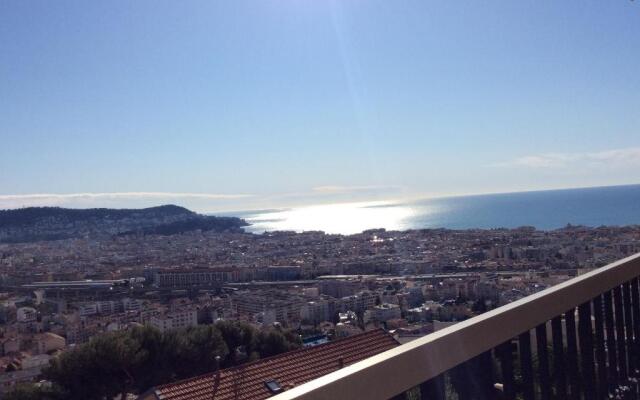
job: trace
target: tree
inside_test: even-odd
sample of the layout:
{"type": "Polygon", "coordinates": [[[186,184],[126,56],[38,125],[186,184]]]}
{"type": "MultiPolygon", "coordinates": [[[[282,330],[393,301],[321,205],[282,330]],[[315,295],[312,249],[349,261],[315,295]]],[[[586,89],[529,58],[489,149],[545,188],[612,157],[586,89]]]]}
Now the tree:
{"type": "Polygon", "coordinates": [[[169,335],[164,335],[158,330],[148,326],[131,329],[130,335],[137,344],[135,351],[135,362],[132,367],[131,374],[133,377],[133,387],[135,391],[141,392],[159,383],[168,382],[173,379],[173,369],[171,364],[172,358],[172,353],[177,350],[173,343],[170,342],[169,335]]]}
{"type": "Polygon", "coordinates": [[[100,399],[104,397],[112,398],[121,393],[125,393],[133,388],[134,378],[132,372],[139,359],[136,354],[137,344],[128,333],[121,332],[98,335],[88,343],[75,350],[64,353],[58,358],[53,360],[50,367],[45,372],[45,376],[61,386],[67,393],[69,399],[100,399]]]}
{"type": "Polygon", "coordinates": [[[177,335],[177,338],[171,338],[171,342],[176,343],[175,351],[173,353],[174,359],[173,361],[174,369],[177,378],[184,378],[213,371],[218,367],[217,357],[223,359],[227,357],[229,350],[221,335],[219,330],[212,325],[189,327],[186,331],[178,332],[172,332],[168,335],[177,335]]]}
{"type": "Polygon", "coordinates": [[[225,321],[219,321],[214,326],[220,331],[221,335],[229,350],[227,358],[223,361],[222,365],[226,367],[240,364],[250,358],[252,353],[255,353],[255,349],[257,342],[257,333],[255,328],[248,324],[243,322],[225,321]]]}
{"type": "Polygon", "coordinates": [[[62,400],[64,397],[58,388],[41,386],[36,384],[23,384],[17,386],[12,390],[3,395],[3,400],[62,400]]]}
{"type": "Polygon", "coordinates": [[[259,332],[258,337],[257,350],[261,358],[268,357],[292,350],[300,346],[300,339],[295,337],[294,334],[289,331],[284,333],[280,330],[275,328],[272,328],[259,332]]]}
{"type": "Polygon", "coordinates": [[[53,382],[63,395],[64,399],[77,399],[98,400],[128,393],[139,393],[153,386],[214,371],[222,366],[231,366],[253,359],[270,356],[297,348],[301,345],[300,338],[292,331],[272,328],[261,332],[247,323],[231,322],[220,322],[214,325],[203,325],[163,333],[152,327],[140,327],[125,331],[104,334],[94,337],[90,341],[64,353],[53,361],[44,372],[45,377],[53,382]],[[238,357],[240,347],[250,357],[238,357]]]}

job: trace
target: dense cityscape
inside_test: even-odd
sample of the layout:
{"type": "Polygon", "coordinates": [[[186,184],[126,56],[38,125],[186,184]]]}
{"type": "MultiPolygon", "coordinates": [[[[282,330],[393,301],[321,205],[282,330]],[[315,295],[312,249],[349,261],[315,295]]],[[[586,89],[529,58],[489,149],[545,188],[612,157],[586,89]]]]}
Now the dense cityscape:
{"type": "Polygon", "coordinates": [[[640,400],[640,1],[379,1],[311,0],[157,1],[0,0],[0,400],[640,400]]]}
{"type": "MultiPolygon", "coordinates": [[[[145,326],[164,333],[231,321],[250,326],[258,332],[278,328],[306,348],[381,329],[402,344],[557,284],[578,275],[640,251],[640,226],[591,228],[569,225],[562,229],[544,232],[527,226],[515,229],[469,230],[430,229],[403,231],[372,230],[349,236],[310,232],[267,232],[255,235],[238,229],[223,231],[196,230],[168,235],[142,233],[0,244],[0,393],[8,393],[21,385],[44,381],[43,373],[53,360],[105,334],[128,331],[145,326]]],[[[128,393],[132,398],[141,393],[128,393]]]]}

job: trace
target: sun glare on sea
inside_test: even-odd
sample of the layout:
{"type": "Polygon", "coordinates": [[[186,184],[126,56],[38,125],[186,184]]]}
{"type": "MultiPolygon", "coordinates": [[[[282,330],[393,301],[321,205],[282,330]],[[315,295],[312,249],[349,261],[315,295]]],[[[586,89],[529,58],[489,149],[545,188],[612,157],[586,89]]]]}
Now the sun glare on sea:
{"type": "Polygon", "coordinates": [[[384,228],[388,230],[395,230],[406,229],[406,221],[412,216],[413,211],[410,207],[386,202],[368,202],[366,203],[343,203],[296,208],[284,211],[269,212],[248,217],[247,219],[252,225],[249,230],[256,232],[279,230],[304,231],[321,230],[327,233],[352,234],[375,228],[384,228]]]}

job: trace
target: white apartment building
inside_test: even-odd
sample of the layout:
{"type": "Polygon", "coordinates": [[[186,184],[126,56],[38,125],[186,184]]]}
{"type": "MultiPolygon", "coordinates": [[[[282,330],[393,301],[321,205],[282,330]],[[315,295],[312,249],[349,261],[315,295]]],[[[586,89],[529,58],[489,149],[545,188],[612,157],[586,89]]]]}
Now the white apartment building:
{"type": "Polygon", "coordinates": [[[330,319],[329,309],[329,305],[327,301],[323,300],[315,301],[307,302],[301,309],[301,320],[306,321],[316,324],[330,319]]]}
{"type": "Polygon", "coordinates": [[[371,320],[379,322],[385,322],[392,319],[396,319],[401,318],[401,311],[399,306],[395,304],[383,303],[383,304],[376,306],[372,309],[365,312],[364,318],[365,322],[371,321],[371,320]]]}
{"type": "Polygon", "coordinates": [[[17,321],[20,322],[27,323],[31,322],[35,322],[37,317],[37,312],[34,308],[28,307],[21,307],[17,309],[17,321]]]}
{"type": "Polygon", "coordinates": [[[122,304],[124,311],[140,311],[142,307],[142,304],[140,300],[128,298],[123,298],[122,300],[122,304]]]}
{"type": "Polygon", "coordinates": [[[351,296],[344,297],[338,300],[339,308],[342,311],[348,311],[363,312],[374,307],[379,297],[376,292],[368,291],[362,291],[355,295],[351,296]]]}
{"type": "Polygon", "coordinates": [[[96,303],[97,312],[100,314],[112,314],[118,312],[121,305],[114,301],[101,301],[96,303]]]}
{"type": "Polygon", "coordinates": [[[86,316],[95,315],[98,313],[98,307],[96,303],[85,303],[87,304],[82,304],[78,305],[78,315],[82,317],[82,316],[86,316]]]}
{"type": "Polygon", "coordinates": [[[186,309],[182,310],[174,311],[164,314],[166,315],[153,316],[150,320],[150,324],[162,332],[173,329],[180,329],[198,325],[197,314],[197,310],[193,309],[186,309]]]}

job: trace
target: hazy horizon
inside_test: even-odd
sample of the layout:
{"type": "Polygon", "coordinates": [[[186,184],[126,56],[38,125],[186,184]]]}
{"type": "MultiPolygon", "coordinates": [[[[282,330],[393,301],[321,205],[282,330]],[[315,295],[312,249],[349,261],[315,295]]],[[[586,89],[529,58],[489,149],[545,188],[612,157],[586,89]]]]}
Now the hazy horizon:
{"type": "Polygon", "coordinates": [[[621,185],[591,186],[580,187],[546,188],[529,190],[482,193],[437,194],[399,198],[354,197],[351,193],[345,198],[307,198],[301,202],[282,202],[269,207],[235,208],[231,205],[227,208],[208,208],[208,203],[220,201],[219,196],[200,193],[184,193],[173,196],[169,193],[105,193],[59,194],[9,195],[0,195],[0,210],[7,210],[28,207],[57,207],[81,209],[88,208],[112,208],[117,209],[154,207],[171,204],[186,208],[201,214],[210,215],[245,215],[329,206],[340,206],[369,207],[379,205],[384,207],[410,204],[430,200],[440,200],[499,195],[567,191],[575,190],[640,186],[640,182],[621,185]]]}

